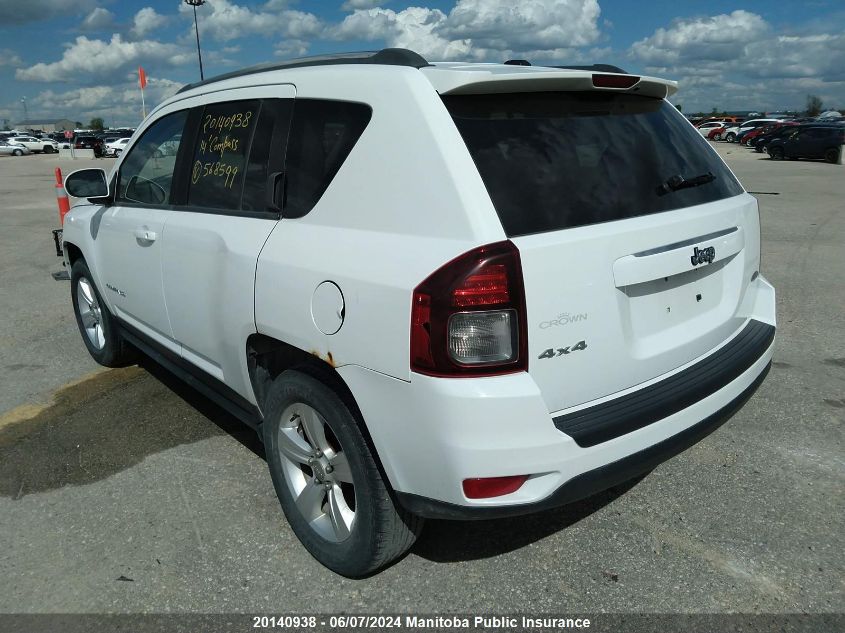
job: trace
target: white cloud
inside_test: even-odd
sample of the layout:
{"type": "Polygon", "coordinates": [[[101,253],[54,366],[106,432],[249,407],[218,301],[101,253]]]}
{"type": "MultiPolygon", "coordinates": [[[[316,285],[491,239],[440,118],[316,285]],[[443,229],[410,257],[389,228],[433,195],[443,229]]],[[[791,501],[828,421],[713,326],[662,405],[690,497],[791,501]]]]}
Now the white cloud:
{"type": "MultiPolygon", "coordinates": [[[[141,120],[141,104],[136,75],[131,72],[126,79],[118,84],[100,85],[60,92],[48,90],[42,92],[30,100],[30,106],[33,110],[50,112],[55,116],[65,116],[72,119],[86,122],[95,117],[103,117],[107,125],[136,125],[141,120]]],[[[178,90],[183,85],[165,78],[149,77],[145,95],[147,112],[178,90]]]]}
{"type": "Polygon", "coordinates": [[[326,32],[328,37],[341,40],[358,39],[385,40],[389,46],[410,48],[431,59],[470,59],[495,61],[518,55],[533,58],[556,59],[573,57],[576,48],[594,43],[599,39],[598,20],[600,11],[597,0],[525,0],[515,3],[510,0],[459,0],[448,15],[437,9],[410,7],[398,12],[391,9],[376,8],[356,11],[326,32]]]}
{"type": "Polygon", "coordinates": [[[346,0],[341,6],[341,11],[353,11],[363,9],[369,9],[386,4],[390,0],[346,0]]]}
{"type": "MultiPolygon", "coordinates": [[[[284,9],[282,3],[269,2],[262,10],[254,10],[227,0],[216,0],[207,4],[197,13],[201,36],[220,41],[230,41],[250,35],[260,35],[265,37],[288,38],[307,40],[318,36],[324,28],[323,22],[313,14],[295,10],[284,9]]],[[[192,13],[191,7],[183,4],[179,8],[183,14],[192,13]]],[[[193,38],[193,24],[187,37],[193,38]]]]}
{"type": "Polygon", "coordinates": [[[769,28],[761,16],[742,10],[737,10],[730,14],[674,20],[668,28],[658,28],[653,35],[632,44],[631,51],[634,57],[651,65],[666,66],[687,60],[727,61],[742,55],[747,42],[765,36],[769,28]]]}
{"type": "Polygon", "coordinates": [[[72,1],[64,0],[3,0],[0,4],[0,24],[6,26],[48,20],[59,16],[70,15],[77,15],[87,12],[95,7],[95,0],[76,0],[72,1]]]}
{"type": "Polygon", "coordinates": [[[49,63],[40,63],[28,68],[19,68],[16,72],[16,79],[27,81],[56,81],[86,83],[92,79],[102,81],[103,77],[114,77],[139,64],[146,66],[167,65],[179,65],[193,61],[192,50],[177,45],[148,40],[133,42],[124,41],[119,34],[114,34],[110,41],[91,39],[84,36],[77,37],[74,43],[67,46],[60,61],[49,63]]]}
{"type": "Polygon", "coordinates": [[[8,66],[13,67],[22,66],[23,61],[15,51],[8,49],[0,49],[0,67],[8,66]]]}
{"type": "Polygon", "coordinates": [[[685,104],[684,111],[712,108],[771,110],[789,108],[802,108],[807,92],[815,92],[829,105],[845,105],[845,36],[842,32],[793,35],[780,34],[758,14],[739,10],[728,14],[677,20],[632,45],[629,53],[631,58],[642,63],[647,72],[678,80],[680,88],[674,100],[685,104]]]}
{"type": "Polygon", "coordinates": [[[80,26],[83,31],[99,31],[111,28],[114,24],[114,14],[106,9],[100,7],[96,7],[85,18],[80,26]]]}
{"type": "Polygon", "coordinates": [[[308,52],[309,44],[307,41],[294,39],[288,39],[276,45],[274,52],[275,55],[286,59],[304,56],[308,52]]]}
{"type": "Polygon", "coordinates": [[[600,8],[597,0],[522,0],[518,2],[511,0],[459,0],[448,16],[448,20],[441,28],[442,35],[450,39],[471,39],[475,45],[487,48],[527,50],[573,48],[592,44],[598,40],[599,32],[597,24],[600,13],[600,8]]]}
{"type": "Polygon", "coordinates": [[[167,16],[157,13],[152,7],[144,7],[137,12],[133,18],[133,24],[130,30],[130,34],[133,38],[140,39],[163,26],[168,20],[167,16]]]}

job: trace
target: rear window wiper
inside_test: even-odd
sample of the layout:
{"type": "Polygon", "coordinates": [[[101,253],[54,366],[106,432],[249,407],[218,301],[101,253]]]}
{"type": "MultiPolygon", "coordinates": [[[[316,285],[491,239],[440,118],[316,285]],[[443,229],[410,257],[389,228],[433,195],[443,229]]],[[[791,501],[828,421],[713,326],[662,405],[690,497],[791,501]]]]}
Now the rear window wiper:
{"type": "Polygon", "coordinates": [[[709,183],[715,180],[717,177],[710,172],[696,176],[690,178],[686,178],[680,175],[674,175],[669,178],[657,188],[657,195],[664,195],[681,189],[690,188],[709,183]]]}

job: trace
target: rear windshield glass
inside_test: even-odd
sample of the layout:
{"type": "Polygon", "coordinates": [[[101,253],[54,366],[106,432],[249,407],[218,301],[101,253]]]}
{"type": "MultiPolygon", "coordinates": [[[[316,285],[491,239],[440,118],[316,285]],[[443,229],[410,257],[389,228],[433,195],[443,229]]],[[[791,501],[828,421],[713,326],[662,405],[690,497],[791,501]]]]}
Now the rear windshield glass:
{"type": "Polygon", "coordinates": [[[646,97],[593,92],[519,93],[458,96],[447,96],[443,99],[464,140],[488,190],[507,235],[518,236],[634,217],[706,203],[741,194],[741,186],[699,133],[666,101],[646,97]]]}

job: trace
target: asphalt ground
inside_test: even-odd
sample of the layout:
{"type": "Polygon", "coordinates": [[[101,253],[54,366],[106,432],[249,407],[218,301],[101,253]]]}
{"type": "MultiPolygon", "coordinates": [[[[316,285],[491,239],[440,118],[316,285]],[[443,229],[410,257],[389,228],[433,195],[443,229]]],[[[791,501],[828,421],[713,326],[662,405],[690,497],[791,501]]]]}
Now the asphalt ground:
{"type": "Polygon", "coordinates": [[[717,145],[745,186],[760,199],[763,240],[762,272],[778,289],[779,333],[773,369],[757,393],[734,418],[709,437],[640,480],[562,509],[514,519],[466,523],[430,521],[411,553],[388,569],[366,580],[346,580],[321,567],[301,548],[279,509],[259,442],[244,426],[150,362],[122,370],[102,370],[88,357],[73,319],[68,282],[55,282],[49,273],[60,270],[49,231],[58,224],[52,168],[76,169],[100,162],[60,160],[50,155],[0,159],[0,419],[0,612],[262,612],[386,612],[431,613],[462,612],[841,613],[845,611],[843,426],[845,387],[845,167],[817,162],[775,162],[732,145],[717,145]]]}

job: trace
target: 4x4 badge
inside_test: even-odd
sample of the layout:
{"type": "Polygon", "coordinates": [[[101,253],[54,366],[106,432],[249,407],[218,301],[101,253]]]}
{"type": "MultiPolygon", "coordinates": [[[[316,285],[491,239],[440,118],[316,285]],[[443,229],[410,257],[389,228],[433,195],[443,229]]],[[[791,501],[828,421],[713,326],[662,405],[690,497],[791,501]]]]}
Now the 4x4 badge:
{"type": "Polygon", "coordinates": [[[556,348],[550,348],[546,350],[538,356],[538,359],[544,359],[557,357],[571,353],[571,352],[583,350],[587,348],[586,342],[582,340],[574,345],[555,349],[556,348]]]}
{"type": "Polygon", "coordinates": [[[713,262],[715,258],[715,249],[713,246],[702,249],[695,247],[694,252],[691,258],[691,262],[693,266],[706,263],[709,264],[713,262]]]}

